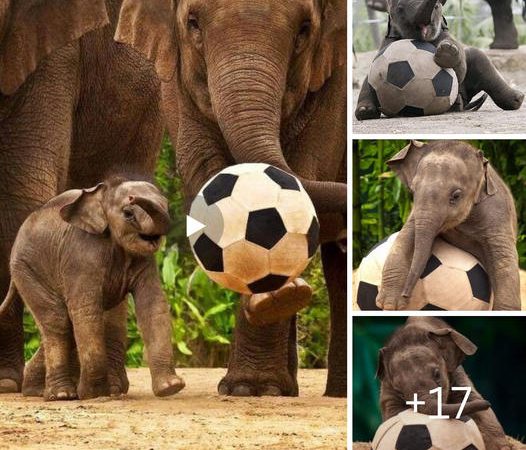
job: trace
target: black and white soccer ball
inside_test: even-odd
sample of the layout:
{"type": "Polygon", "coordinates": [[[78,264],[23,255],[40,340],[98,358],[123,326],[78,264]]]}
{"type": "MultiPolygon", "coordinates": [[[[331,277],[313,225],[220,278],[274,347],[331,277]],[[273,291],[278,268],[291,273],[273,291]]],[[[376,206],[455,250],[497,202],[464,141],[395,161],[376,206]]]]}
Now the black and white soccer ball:
{"type": "Polygon", "coordinates": [[[433,59],[437,49],[432,43],[406,39],[393,42],[377,55],[371,66],[368,80],[379,101],[381,111],[387,116],[419,116],[441,114],[448,111],[456,101],[459,89],[457,77],[453,69],[444,69],[437,65],[433,59]]]}
{"type": "MultiPolygon", "coordinates": [[[[488,275],[481,263],[471,254],[449,244],[440,238],[436,238],[433,245],[432,254],[423,273],[415,286],[407,309],[412,310],[488,310],[492,308],[493,302],[493,295],[488,275]]],[[[358,270],[357,305],[362,310],[379,310],[375,302],[382,279],[383,267],[398,233],[395,233],[377,245],[362,261],[358,270]]]]}
{"type": "Polygon", "coordinates": [[[485,445],[479,429],[474,420],[466,416],[459,419],[431,419],[427,415],[416,413],[411,410],[406,410],[393,417],[380,425],[372,442],[372,450],[485,450],[485,445]]]}
{"type": "Polygon", "coordinates": [[[245,294],[269,292],[280,288],[300,275],[316,252],[319,240],[319,223],[311,199],[297,178],[275,167],[265,164],[241,164],[226,168],[207,182],[191,204],[190,216],[205,225],[204,229],[189,237],[194,255],[209,277],[226,288],[245,294]]]}

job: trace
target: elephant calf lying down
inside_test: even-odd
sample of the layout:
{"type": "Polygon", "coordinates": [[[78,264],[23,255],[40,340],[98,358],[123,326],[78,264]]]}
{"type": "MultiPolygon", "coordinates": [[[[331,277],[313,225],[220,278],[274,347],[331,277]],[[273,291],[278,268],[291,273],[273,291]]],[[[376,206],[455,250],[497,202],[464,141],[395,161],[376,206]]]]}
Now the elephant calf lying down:
{"type": "Polygon", "coordinates": [[[455,418],[466,391],[452,391],[451,387],[471,387],[471,392],[462,413],[471,416],[478,426],[483,438],[487,450],[511,450],[502,427],[489,404],[477,391],[461,365],[465,357],[474,354],[477,350],[476,345],[460,333],[453,329],[441,319],[430,317],[413,317],[408,319],[405,325],[394,333],[385,347],[380,350],[377,376],[381,381],[381,393],[380,398],[383,421],[387,420],[408,408],[406,401],[413,400],[414,393],[418,395],[418,399],[426,402],[417,412],[429,415],[437,415],[437,403],[436,396],[428,392],[442,386],[442,413],[455,418]]]}
{"type": "Polygon", "coordinates": [[[105,332],[104,311],[114,308],[126,299],[128,293],[133,294],[138,321],[146,346],[154,393],[159,396],[173,395],[184,387],[184,382],[175,373],[171,340],[171,321],[168,306],[161,287],[153,254],[159,247],[161,237],[169,231],[170,222],[166,200],[152,184],[116,176],[90,189],[66,191],[29,216],[20,229],[12,251],[10,265],[12,278],[9,293],[0,310],[0,314],[11,308],[17,291],[34,316],[42,336],[45,361],[45,383],[44,396],[46,400],[84,399],[125,392],[127,382],[121,365],[107,364],[113,350],[107,346],[108,337],[105,332]],[[80,365],[80,375],[77,386],[74,374],[76,363],[70,357],[75,350],[75,343],[80,365]]]}

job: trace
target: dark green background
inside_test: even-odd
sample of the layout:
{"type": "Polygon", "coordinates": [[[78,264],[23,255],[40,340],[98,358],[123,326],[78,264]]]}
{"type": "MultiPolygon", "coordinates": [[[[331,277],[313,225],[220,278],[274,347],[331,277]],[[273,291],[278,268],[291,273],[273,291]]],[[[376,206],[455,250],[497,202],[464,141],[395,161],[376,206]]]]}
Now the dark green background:
{"type": "MultiPolygon", "coordinates": [[[[388,235],[400,230],[411,209],[411,196],[396,176],[387,168],[386,161],[408,144],[407,140],[360,140],[353,143],[353,264],[355,269],[374,245],[388,235]]],[[[510,140],[476,140],[468,142],[483,150],[486,156],[508,185],[514,196],[518,213],[519,227],[518,248],[521,268],[526,269],[526,141],[510,140]]]]}
{"type": "MultiPolygon", "coordinates": [[[[444,319],[457,330],[473,341],[478,347],[478,352],[465,360],[463,365],[478,391],[491,403],[496,414],[508,435],[521,439],[526,436],[526,388],[525,384],[526,364],[526,317],[489,317],[449,317],[444,319]]],[[[353,441],[370,441],[381,422],[379,403],[379,382],[375,377],[378,351],[397,327],[401,326],[406,320],[402,317],[354,317],[353,322],[353,441]]]]}

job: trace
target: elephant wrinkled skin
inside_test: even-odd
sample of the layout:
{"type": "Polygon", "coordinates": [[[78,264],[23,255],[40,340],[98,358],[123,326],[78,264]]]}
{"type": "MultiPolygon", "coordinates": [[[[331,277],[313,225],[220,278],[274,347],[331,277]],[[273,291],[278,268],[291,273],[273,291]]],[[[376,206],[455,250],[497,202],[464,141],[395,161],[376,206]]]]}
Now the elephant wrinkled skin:
{"type": "Polygon", "coordinates": [[[493,310],[521,310],[518,254],[516,249],[517,231],[517,216],[511,192],[481,151],[464,142],[452,141],[433,141],[426,144],[415,140],[387,162],[414,196],[414,205],[410,215],[396,239],[384,266],[381,287],[376,301],[379,307],[389,310],[405,308],[417,281],[423,272],[431,254],[434,239],[438,235],[449,243],[474,255],[481,261],[488,274],[494,295],[493,310]]]}
{"type": "Polygon", "coordinates": [[[442,386],[442,413],[455,418],[465,394],[464,391],[452,391],[451,387],[471,387],[471,392],[462,414],[470,415],[476,423],[481,433],[487,450],[512,450],[508,443],[503,429],[489,404],[475,388],[461,364],[466,357],[474,354],[478,350],[474,343],[440,319],[431,317],[412,317],[407,320],[406,324],[394,333],[384,348],[380,349],[377,375],[381,382],[380,404],[383,422],[407,409],[406,401],[411,401],[416,393],[419,400],[425,401],[425,405],[419,407],[419,412],[428,415],[437,415],[437,400],[429,391],[442,386]]]}
{"type": "MultiPolygon", "coordinates": [[[[190,203],[205,182],[228,165],[253,162],[268,163],[298,176],[313,200],[321,221],[322,255],[331,304],[331,338],[328,361],[329,371],[326,395],[346,396],[346,257],[336,242],[345,226],[347,193],[345,181],[346,135],[346,0],[304,0],[292,2],[273,0],[175,0],[126,0],[121,11],[116,39],[132,46],[152,60],[162,81],[163,107],[169,131],[177,151],[177,166],[183,180],[186,203],[190,203]]],[[[297,395],[297,363],[295,322],[293,318],[260,327],[250,324],[240,309],[228,372],[218,388],[221,393],[239,395],[297,395]]]]}
{"type": "MultiPolygon", "coordinates": [[[[153,174],[160,147],[163,127],[160,110],[160,86],[152,65],[141,55],[128,47],[114,42],[113,38],[121,4],[119,0],[12,0],[0,2],[0,163],[0,299],[5,297],[9,284],[8,259],[17,230],[28,215],[64,189],[93,186],[114,172],[153,174]]],[[[22,388],[24,364],[23,351],[22,302],[17,300],[16,305],[0,322],[0,391],[18,391],[22,388]]],[[[119,356],[126,334],[125,311],[118,310],[104,314],[114,333],[115,354],[119,356]]],[[[42,392],[42,354],[38,354],[26,370],[25,392],[42,392]]],[[[117,364],[124,372],[124,354],[120,354],[117,364]]]]}
{"type": "Polygon", "coordinates": [[[132,293],[136,306],[137,319],[146,346],[154,393],[159,396],[172,395],[184,387],[184,383],[175,373],[171,340],[171,318],[167,301],[162,290],[154,254],[159,248],[162,236],[166,235],[170,226],[167,201],[152,184],[142,181],[132,181],[122,177],[113,177],[91,189],[65,191],[28,217],[19,230],[11,255],[11,284],[8,296],[1,307],[0,316],[11,308],[18,292],[34,316],[41,334],[45,363],[45,389],[43,395],[46,400],[82,399],[121,394],[127,390],[127,380],[119,365],[108,364],[113,348],[107,345],[107,325],[104,320],[104,310],[113,309],[122,302],[126,303],[127,294],[132,293]],[[80,365],[78,385],[71,371],[76,365],[70,356],[77,353],[80,365]]]}

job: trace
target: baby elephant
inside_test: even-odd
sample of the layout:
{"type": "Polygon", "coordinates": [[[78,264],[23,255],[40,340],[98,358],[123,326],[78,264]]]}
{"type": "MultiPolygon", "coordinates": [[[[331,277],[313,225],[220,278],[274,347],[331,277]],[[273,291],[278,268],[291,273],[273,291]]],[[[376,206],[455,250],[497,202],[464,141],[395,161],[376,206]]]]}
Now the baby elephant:
{"type": "Polygon", "coordinates": [[[10,308],[17,291],[34,316],[42,336],[46,369],[44,399],[51,400],[84,399],[110,395],[110,380],[121,377],[108,362],[105,339],[104,311],[114,308],[131,293],[135,301],[137,318],[145,343],[154,393],[159,396],[173,395],[184,387],[184,382],[175,373],[171,340],[171,320],[168,306],[159,280],[157,268],[153,254],[159,247],[162,236],[168,232],[170,224],[167,201],[153,184],[116,176],[90,189],[66,191],[29,216],[20,229],[12,250],[10,265],[12,279],[8,295],[0,310],[4,311],[10,308]],[[80,366],[80,378],[77,386],[73,378],[74,366],[69,360],[76,344],[80,366]]]}
{"type": "Polygon", "coordinates": [[[412,401],[417,393],[419,401],[425,401],[425,405],[419,406],[418,412],[429,415],[437,415],[437,406],[436,394],[429,394],[430,390],[442,387],[442,413],[455,418],[466,391],[452,391],[451,387],[471,387],[471,392],[463,411],[463,415],[470,415],[476,423],[481,433],[487,450],[511,450],[502,427],[489,404],[476,390],[461,364],[465,357],[474,354],[477,349],[475,344],[440,319],[431,317],[413,317],[408,319],[405,325],[394,333],[385,347],[380,350],[377,375],[381,382],[381,391],[380,398],[382,417],[384,421],[409,408],[405,401],[412,401]]]}

